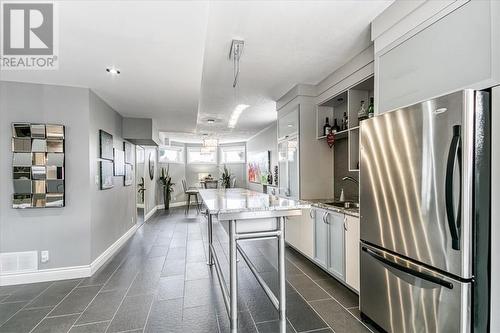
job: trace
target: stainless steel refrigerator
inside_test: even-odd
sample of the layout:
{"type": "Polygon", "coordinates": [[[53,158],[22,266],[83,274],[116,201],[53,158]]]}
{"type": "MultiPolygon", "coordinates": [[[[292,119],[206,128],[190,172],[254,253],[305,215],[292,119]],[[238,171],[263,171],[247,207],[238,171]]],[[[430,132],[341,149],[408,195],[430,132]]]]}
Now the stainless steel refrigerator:
{"type": "Polygon", "coordinates": [[[360,253],[360,312],[387,332],[487,332],[489,323],[490,193],[490,99],[487,91],[465,90],[389,112],[362,122],[360,132],[360,228],[361,232],[360,253]]]}

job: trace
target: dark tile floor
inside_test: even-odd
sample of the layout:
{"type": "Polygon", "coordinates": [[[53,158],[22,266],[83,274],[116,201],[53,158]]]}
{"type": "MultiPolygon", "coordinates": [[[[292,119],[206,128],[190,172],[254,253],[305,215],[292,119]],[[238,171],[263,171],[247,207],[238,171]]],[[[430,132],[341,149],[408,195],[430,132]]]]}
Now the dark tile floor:
{"type": "MultiPolygon", "coordinates": [[[[53,333],[62,332],[171,332],[194,333],[229,332],[229,324],[215,272],[206,265],[206,222],[202,216],[191,215],[186,217],[183,209],[172,209],[170,213],[161,212],[144,224],[119,252],[119,253],[90,278],[12,286],[0,287],[0,332],[49,332],[53,333]]],[[[359,319],[358,297],[353,293],[295,251],[287,249],[287,304],[288,332],[346,333],[371,332],[359,319]]],[[[240,288],[239,311],[239,332],[278,332],[278,314],[243,261],[239,261],[238,267],[240,288]]],[[[277,288],[277,275],[276,240],[246,241],[242,246],[275,293],[277,288]]],[[[227,251],[227,237],[222,227],[217,222],[214,228],[216,249],[219,254],[224,271],[228,272],[227,251]]]]}

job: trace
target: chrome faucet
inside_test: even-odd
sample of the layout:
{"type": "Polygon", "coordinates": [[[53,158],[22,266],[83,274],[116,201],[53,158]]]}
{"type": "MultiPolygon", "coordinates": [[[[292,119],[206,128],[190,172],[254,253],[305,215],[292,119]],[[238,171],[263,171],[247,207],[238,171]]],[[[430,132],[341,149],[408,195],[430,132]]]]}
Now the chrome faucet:
{"type": "Polygon", "coordinates": [[[356,183],[358,185],[359,185],[359,181],[354,178],[350,176],[346,176],[341,179],[344,181],[350,181],[356,183]]]}

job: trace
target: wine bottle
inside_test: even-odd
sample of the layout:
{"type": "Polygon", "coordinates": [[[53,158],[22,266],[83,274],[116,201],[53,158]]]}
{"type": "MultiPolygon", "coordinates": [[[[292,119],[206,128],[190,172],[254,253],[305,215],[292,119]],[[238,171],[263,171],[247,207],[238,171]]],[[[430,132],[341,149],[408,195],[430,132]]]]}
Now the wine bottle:
{"type": "Polygon", "coordinates": [[[368,107],[367,114],[368,112],[368,117],[371,118],[374,116],[374,105],[373,103],[374,99],[372,96],[370,99],[370,103],[368,107]]]}
{"type": "Polygon", "coordinates": [[[347,114],[348,113],[344,112],[343,119],[343,128],[341,129],[346,130],[348,129],[348,119],[347,114]]]}
{"type": "Polygon", "coordinates": [[[326,136],[330,133],[331,129],[331,127],[329,123],[329,119],[327,116],[326,119],[325,123],[323,127],[323,135],[326,136]]]}
{"type": "Polygon", "coordinates": [[[340,131],[340,127],[338,126],[337,119],[334,119],[334,124],[332,128],[331,129],[332,132],[335,133],[340,131]]]}

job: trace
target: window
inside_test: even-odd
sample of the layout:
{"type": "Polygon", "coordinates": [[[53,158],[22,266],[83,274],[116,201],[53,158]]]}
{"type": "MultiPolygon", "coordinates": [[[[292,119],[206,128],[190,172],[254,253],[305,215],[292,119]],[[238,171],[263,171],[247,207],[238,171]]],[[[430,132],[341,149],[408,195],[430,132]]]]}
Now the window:
{"type": "Polygon", "coordinates": [[[217,149],[206,148],[202,147],[187,147],[187,163],[196,164],[217,164],[217,149]]]}
{"type": "Polygon", "coordinates": [[[159,150],[159,163],[184,163],[184,149],[183,147],[175,146],[170,146],[166,147],[160,147],[159,150]]]}
{"type": "Polygon", "coordinates": [[[245,163],[245,146],[225,146],[220,148],[221,159],[220,163],[222,164],[239,163],[245,163]]]}

